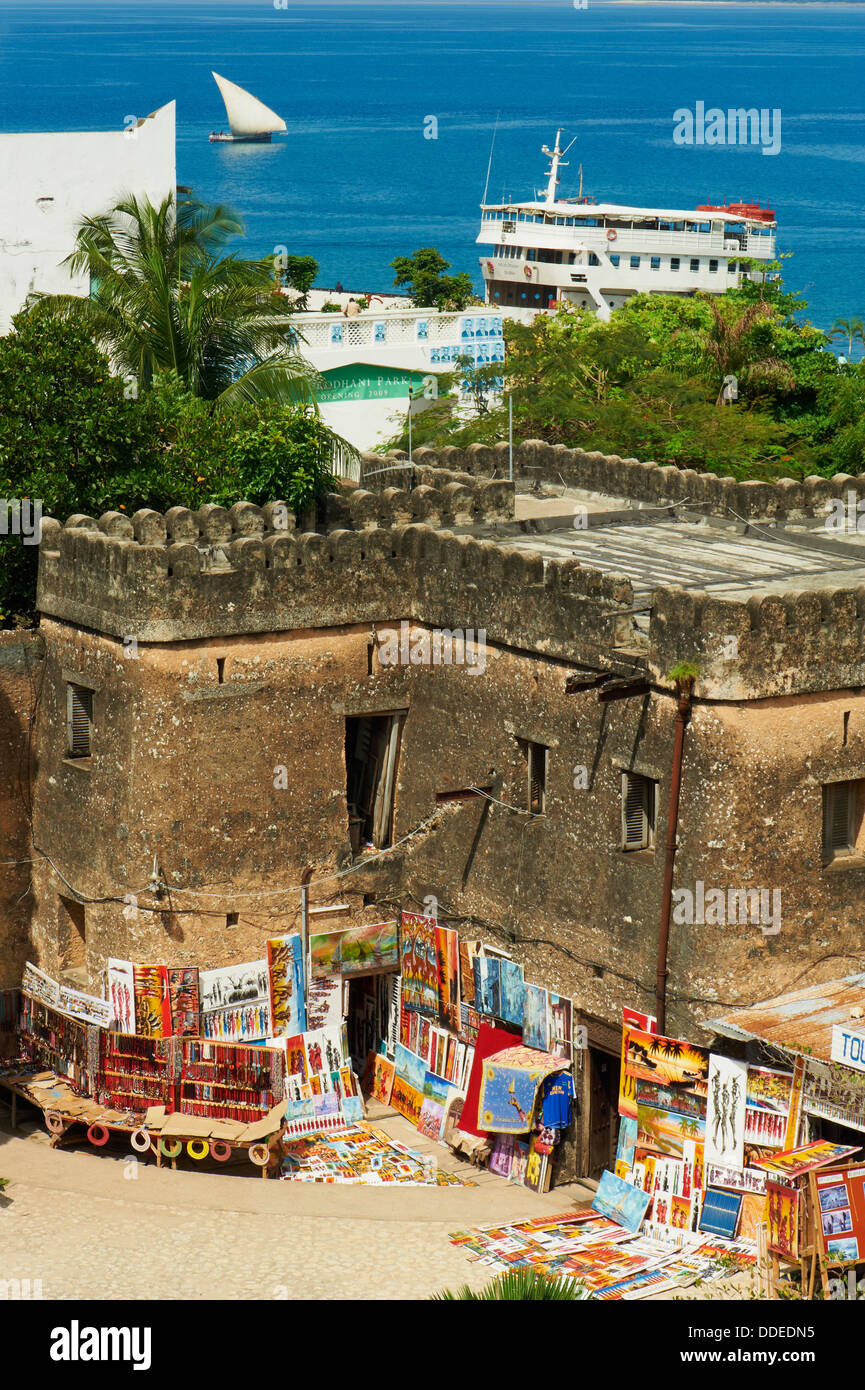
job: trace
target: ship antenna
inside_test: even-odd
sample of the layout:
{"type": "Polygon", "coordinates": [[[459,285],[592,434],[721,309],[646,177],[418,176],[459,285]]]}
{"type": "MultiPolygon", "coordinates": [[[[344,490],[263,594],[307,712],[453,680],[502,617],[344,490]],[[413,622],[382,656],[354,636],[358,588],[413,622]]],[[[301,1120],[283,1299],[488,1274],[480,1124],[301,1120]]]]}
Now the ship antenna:
{"type": "Polygon", "coordinates": [[[549,172],[549,178],[544,202],[548,205],[553,204],[557,199],[558,173],[560,167],[568,167],[562,163],[563,157],[570,149],[576,141],[576,135],[563,151],[559,144],[562,131],[558,129],[556,135],[555,146],[551,151],[547,145],[542,146],[542,153],[551,159],[551,166],[549,172]]]}
{"type": "Polygon", "coordinates": [[[500,110],[497,114],[492,137],[486,180],[482,203],[483,207],[486,203],[491,172],[491,167],[498,122],[501,112],[500,110]]]}

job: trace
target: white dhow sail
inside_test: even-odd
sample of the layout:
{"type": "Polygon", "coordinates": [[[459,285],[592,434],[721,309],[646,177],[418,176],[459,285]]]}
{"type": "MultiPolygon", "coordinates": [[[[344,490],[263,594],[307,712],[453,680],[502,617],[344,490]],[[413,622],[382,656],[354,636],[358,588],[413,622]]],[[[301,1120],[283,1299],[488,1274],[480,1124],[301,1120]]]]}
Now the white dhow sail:
{"type": "Polygon", "coordinates": [[[232,135],[241,137],[281,131],[285,131],[287,127],[285,121],[272,110],[244,89],[215,72],[212,72],[225,104],[229,125],[232,135]]]}

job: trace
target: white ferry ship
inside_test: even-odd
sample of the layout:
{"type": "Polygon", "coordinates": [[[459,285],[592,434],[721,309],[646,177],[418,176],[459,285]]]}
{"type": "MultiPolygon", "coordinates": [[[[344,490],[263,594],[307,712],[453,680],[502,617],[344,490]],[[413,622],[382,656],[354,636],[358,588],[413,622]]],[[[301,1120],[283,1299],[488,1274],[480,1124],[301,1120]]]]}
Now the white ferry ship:
{"type": "Polygon", "coordinates": [[[544,144],[542,151],[551,161],[546,189],[538,192],[536,201],[482,204],[481,230],[476,243],[493,248],[481,258],[487,304],[534,311],[552,309],[564,301],[587,308],[603,319],[636,293],[692,294],[697,290],[720,295],[746,278],[763,279],[764,268],[743,266],[742,257],[765,263],[775,258],[776,226],[775,213],[754,203],[731,203],[724,206],[700,205],[695,209],[639,208],[595,201],[587,196],[559,198],[559,168],[568,167],[563,158],[574,142],[562,150],[560,129],[553,150],[544,144]]]}

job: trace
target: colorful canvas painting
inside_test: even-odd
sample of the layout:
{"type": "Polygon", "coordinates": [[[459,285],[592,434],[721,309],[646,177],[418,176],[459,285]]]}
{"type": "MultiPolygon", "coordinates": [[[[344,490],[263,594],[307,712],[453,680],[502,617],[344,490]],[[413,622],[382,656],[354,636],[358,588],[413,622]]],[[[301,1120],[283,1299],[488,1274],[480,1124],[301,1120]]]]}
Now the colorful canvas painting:
{"type": "Polygon", "coordinates": [[[52,1007],[57,1008],[59,1004],[59,984],[38,968],[27,962],[24,967],[22,979],[22,988],[26,993],[52,1007]]]}
{"type": "Polygon", "coordinates": [[[440,1021],[454,1031],[458,1031],[460,1016],[460,994],[459,941],[457,931],[436,926],[435,930],[437,973],[438,1016],[440,1021]]]}
{"type": "Polygon", "coordinates": [[[402,999],[404,1008],[434,1017],[438,1012],[438,973],[435,934],[436,923],[434,918],[402,912],[400,932],[400,956],[402,983],[402,999]]]}
{"type": "Polygon", "coordinates": [[[633,1234],[637,1234],[645,1217],[650,1199],[649,1194],[616,1177],[614,1173],[604,1169],[592,1206],[592,1210],[608,1217],[633,1234]]]}
{"type": "Polygon", "coordinates": [[[748,1066],[746,1086],[746,1105],[750,1108],[788,1114],[793,1077],[791,1072],[748,1066]]]}
{"type": "Polygon", "coordinates": [[[550,1171],[548,1155],[537,1150],[536,1145],[536,1135],[529,1142],[529,1147],[523,1183],[524,1187],[539,1194],[546,1192],[549,1186],[550,1178],[550,1171]]]}
{"type": "Polygon", "coordinates": [[[395,1075],[393,1062],[381,1054],[377,1054],[375,1060],[372,1089],[371,1093],[374,1099],[385,1105],[390,1105],[392,1089],[395,1075]]]}
{"type": "Polygon", "coordinates": [[[687,1042],[629,1029],[628,1033],[626,1065],[631,1077],[655,1082],[667,1086],[687,1086],[700,1094],[706,1095],[709,1055],[707,1051],[694,1047],[687,1042]]]}
{"type": "Polygon", "coordinates": [[[305,1003],[302,937],[298,934],[290,934],[268,940],[266,944],[269,981],[272,1032],[274,1036],[288,1036],[304,1032],[307,1026],[305,1003]]]}
{"type": "Polygon", "coordinates": [[[636,1119],[637,1115],[636,1086],[636,1078],[628,1069],[627,1061],[630,1038],[630,1030],[624,1026],[622,1034],[622,1040],[618,1105],[619,1116],[636,1119]]]}
{"type": "Polygon", "coordinates": [[[414,1088],[401,1078],[395,1075],[393,1082],[390,1105],[412,1123],[416,1128],[419,1122],[423,1101],[422,1092],[414,1088]]]}
{"type": "Polygon", "coordinates": [[[208,1038],[230,1041],[256,1040],[274,1036],[270,1017],[270,985],[267,958],[259,961],[199,972],[199,985],[202,1035],[208,1038]]]}
{"type": "Polygon", "coordinates": [[[746,1093],[748,1068],[746,1063],[711,1053],[709,1061],[705,1133],[705,1156],[707,1164],[715,1163],[740,1169],[744,1164],[745,1120],[746,1093]]]}
{"type": "Polygon", "coordinates": [[[509,1181],[517,1185],[525,1185],[525,1176],[529,1153],[529,1142],[516,1138],[513,1142],[513,1147],[511,1153],[511,1166],[509,1174],[509,1181]]]}
{"type": "Polygon", "coordinates": [[[136,1029],[139,1035],[153,1037],[169,1037],[171,1033],[171,1016],[167,968],[163,966],[146,966],[134,965],[134,976],[136,1029]]]}
{"type": "Polygon", "coordinates": [[[307,984],[306,999],[306,1029],[311,1031],[340,1025],[343,1017],[342,1004],[343,988],[341,978],[329,976],[318,979],[310,979],[307,984]]]}
{"type": "Polygon", "coordinates": [[[768,1238],[767,1247],[770,1252],[789,1259],[799,1259],[798,1239],[799,1221],[799,1189],[769,1179],[767,1185],[765,1204],[765,1218],[768,1223],[768,1238]]]}
{"type": "Polygon", "coordinates": [[[616,1155],[616,1164],[622,1163],[628,1169],[633,1167],[638,1128],[637,1121],[628,1117],[623,1117],[620,1122],[616,1155]]]}
{"type": "Polygon", "coordinates": [[[398,925],[395,920],[372,924],[360,924],[337,930],[317,933],[310,936],[310,973],[317,978],[330,975],[359,975],[366,972],[399,969],[398,925]]]}
{"type": "Polygon", "coordinates": [[[526,1132],[531,1126],[538,1090],[545,1077],[561,1069],[560,1059],[523,1047],[514,1047],[491,1056],[484,1062],[479,1102],[479,1123],[485,1131],[516,1134],[526,1132]]]}
{"type": "Polygon", "coordinates": [[[197,967],[168,967],[169,993],[173,1035],[178,1036],[187,1035],[196,1036],[200,1031],[199,1012],[199,972],[197,967]]]}
{"type": "Polygon", "coordinates": [[[394,1054],[395,1075],[406,1082],[414,1089],[422,1091],[428,1067],[428,1061],[398,1042],[395,1047],[394,1054]]]}
{"type": "Polygon", "coordinates": [[[743,1194],[726,1191],[721,1189],[707,1188],[703,1200],[698,1228],[700,1232],[732,1239],[735,1235],[743,1200],[743,1194]]]}
{"type": "Polygon", "coordinates": [[[286,1039],[285,1045],[286,1053],[286,1072],[288,1076],[299,1076],[302,1081],[306,1081],[308,1076],[306,1051],[302,1034],[296,1034],[286,1039]]]}
{"type": "Polygon", "coordinates": [[[472,957],[468,942],[459,941],[460,989],[461,1004],[473,1006],[475,998],[474,983],[474,974],[472,966],[472,957]]]}
{"type": "Polygon", "coordinates": [[[764,1219],[766,1201],[765,1194],[750,1192],[744,1192],[737,1234],[737,1238],[756,1244],[757,1240],[757,1228],[764,1219]]]}
{"type": "Polygon", "coordinates": [[[495,1174],[506,1178],[510,1176],[513,1158],[514,1149],[517,1142],[513,1136],[499,1133],[495,1137],[489,1163],[489,1171],[495,1174]]]}
{"type": "Polygon", "coordinates": [[[526,983],[523,1022],[523,1041],[528,1046],[545,1051],[549,1050],[549,1029],[547,1011],[547,990],[542,987],[526,983]]]}
{"type": "Polygon", "coordinates": [[[765,1169],[771,1174],[776,1174],[788,1181],[810,1171],[842,1160],[860,1151],[856,1146],[848,1146],[825,1140],[820,1140],[789,1150],[774,1154],[770,1158],[755,1159],[752,1166],[765,1169]]]}
{"type": "Polygon", "coordinates": [[[550,1041],[549,1050],[570,1063],[573,1059],[573,1008],[571,998],[548,992],[548,1010],[550,1041]]]}
{"type": "Polygon", "coordinates": [[[523,1028],[525,1005],[525,986],[523,968],[519,963],[503,959],[500,963],[501,1014],[502,1020],[523,1028]]]}
{"type": "Polygon", "coordinates": [[[331,1028],[305,1032],[303,1036],[307,1062],[307,1074],[328,1073],[337,1070],[347,1062],[343,1028],[331,1028]]]}
{"type": "Polygon", "coordinates": [[[452,1088],[438,1076],[428,1070],[425,1076],[422,1094],[422,1101],[418,1124],[418,1132],[437,1141],[441,1138],[447,1104],[452,1093],[452,1088]]]}
{"type": "Polygon", "coordinates": [[[641,1104],[638,1098],[637,1111],[638,1140],[641,1145],[663,1155],[682,1156],[685,1139],[704,1139],[704,1120],[660,1108],[641,1104]]]}
{"type": "Polygon", "coordinates": [[[134,968],[132,962],[115,958],[107,958],[107,997],[111,1012],[110,1029],[129,1034],[135,1034],[135,1011],[134,968]]]}
{"type": "Polygon", "coordinates": [[[62,984],[59,987],[59,1006],[60,1011],[81,1021],[94,1024],[99,1027],[107,1028],[110,1022],[111,1012],[108,1001],[62,984]]]}
{"type": "Polygon", "coordinates": [[[501,963],[498,957],[484,956],[476,956],[473,962],[476,1006],[480,1014],[493,1018],[501,1018],[501,978],[500,969],[501,963]]]}

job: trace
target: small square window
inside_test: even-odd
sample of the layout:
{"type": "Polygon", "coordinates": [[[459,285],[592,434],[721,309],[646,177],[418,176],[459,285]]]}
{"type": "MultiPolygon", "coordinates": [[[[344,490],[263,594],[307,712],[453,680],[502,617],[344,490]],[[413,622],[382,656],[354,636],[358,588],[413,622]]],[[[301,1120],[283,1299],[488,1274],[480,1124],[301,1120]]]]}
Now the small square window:
{"type": "Polygon", "coordinates": [[[700,269],[700,258],[690,258],[690,271],[693,273],[698,273],[700,269]]]}
{"type": "Polygon", "coordinates": [[[657,784],[649,778],[629,771],[622,774],[622,846],[624,850],[652,849],[654,845],[657,784]]]}
{"type": "Polygon", "coordinates": [[[615,253],[611,254],[609,258],[611,263],[615,267],[619,267],[620,261],[620,255],[615,253]]]}
{"type": "Polygon", "coordinates": [[[630,267],[636,269],[640,267],[640,255],[630,255],[630,267]]]}
{"type": "Polygon", "coordinates": [[[716,273],[718,270],[718,260],[713,258],[709,260],[709,269],[710,273],[716,273]]]}
{"type": "Polygon", "coordinates": [[[653,271],[660,271],[661,258],[658,256],[652,256],[650,264],[653,271]]]}
{"type": "Polygon", "coordinates": [[[671,257],[670,262],[670,270],[673,272],[678,272],[680,268],[680,258],[676,257],[671,257]]]}

